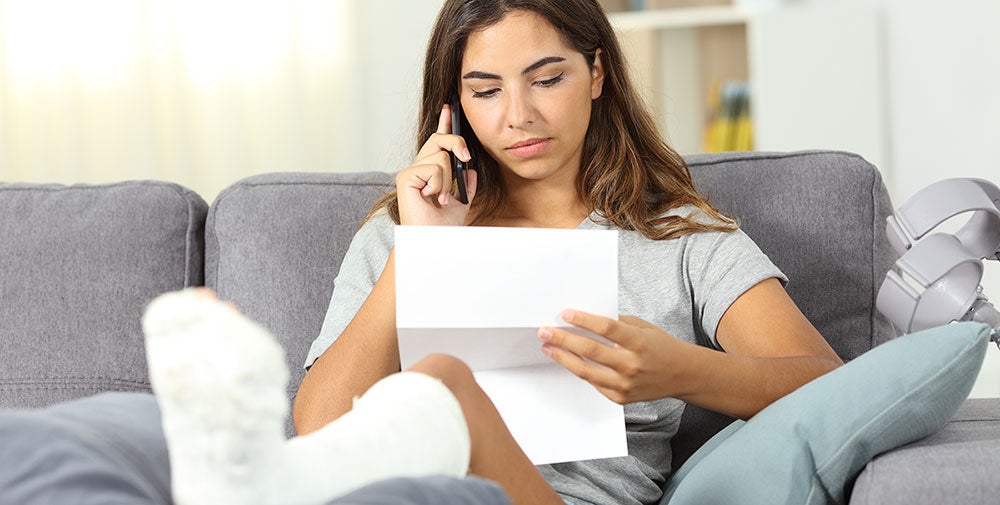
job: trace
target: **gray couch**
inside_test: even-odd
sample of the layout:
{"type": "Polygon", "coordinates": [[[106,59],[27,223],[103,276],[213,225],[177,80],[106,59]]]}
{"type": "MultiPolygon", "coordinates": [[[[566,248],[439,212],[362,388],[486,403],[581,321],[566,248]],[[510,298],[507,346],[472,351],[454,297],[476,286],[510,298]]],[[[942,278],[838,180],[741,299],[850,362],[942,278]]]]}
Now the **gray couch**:
{"type": "MultiPolygon", "coordinates": [[[[145,304],[160,293],[205,284],[272,331],[285,347],[292,375],[287,394],[294,397],[308,347],[320,329],[340,262],[362,215],[393,179],[387,173],[342,174],[275,173],[246,178],[225,189],[210,207],[200,196],[171,182],[139,181],[97,186],[0,183],[0,408],[38,407],[103,391],[149,391],[139,320],[145,304]]],[[[877,170],[858,156],[843,152],[814,151],[792,153],[735,153],[691,156],[688,160],[697,185],[720,208],[731,215],[789,277],[788,293],[844,360],[849,360],[896,336],[892,327],[874,308],[874,296],[893,259],[882,229],[892,207],[877,170]]],[[[1000,400],[969,400],[953,421],[935,435],[873,459],[855,482],[851,503],[995,503],[1000,489],[989,478],[1000,452],[1000,400]]],[[[676,468],[730,419],[689,406],[673,444],[676,468]]]]}

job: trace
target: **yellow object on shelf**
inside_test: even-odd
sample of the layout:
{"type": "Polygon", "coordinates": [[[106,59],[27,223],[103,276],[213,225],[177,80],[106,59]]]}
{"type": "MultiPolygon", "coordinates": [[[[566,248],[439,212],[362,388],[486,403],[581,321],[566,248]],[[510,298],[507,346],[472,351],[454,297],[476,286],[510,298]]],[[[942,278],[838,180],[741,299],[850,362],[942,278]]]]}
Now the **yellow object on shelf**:
{"type": "Polygon", "coordinates": [[[714,83],[708,95],[708,104],[710,113],[705,130],[703,149],[707,152],[742,151],[753,150],[753,136],[749,96],[749,84],[744,81],[727,81],[720,83],[714,83]]]}

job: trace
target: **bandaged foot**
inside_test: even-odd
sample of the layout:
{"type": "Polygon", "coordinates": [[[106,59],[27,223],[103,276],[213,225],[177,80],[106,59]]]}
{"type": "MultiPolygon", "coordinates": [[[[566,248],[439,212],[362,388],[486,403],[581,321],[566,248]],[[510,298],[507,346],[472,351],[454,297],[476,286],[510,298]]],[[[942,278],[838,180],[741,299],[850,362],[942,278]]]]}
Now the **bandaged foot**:
{"type": "Polygon", "coordinates": [[[432,475],[465,476],[469,462],[470,446],[468,430],[461,408],[453,394],[439,380],[419,373],[399,373],[382,380],[356,401],[353,410],[321,429],[306,436],[286,440],[283,429],[289,406],[285,391],[288,376],[283,349],[268,332],[205,290],[187,290],[163,295],[151,303],[143,319],[151,384],[161,406],[163,427],[169,450],[174,500],[179,505],[222,504],[272,505],[321,504],[366,484],[389,477],[432,475]]]}

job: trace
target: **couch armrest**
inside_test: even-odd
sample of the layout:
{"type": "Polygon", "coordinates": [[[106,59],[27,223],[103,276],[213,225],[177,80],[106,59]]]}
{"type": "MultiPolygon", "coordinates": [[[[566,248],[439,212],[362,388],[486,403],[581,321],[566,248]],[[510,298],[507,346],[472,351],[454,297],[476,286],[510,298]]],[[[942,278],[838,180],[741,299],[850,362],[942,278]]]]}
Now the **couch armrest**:
{"type": "Polygon", "coordinates": [[[995,503],[1000,493],[1000,478],[996,475],[1000,464],[1000,398],[969,399],[943,429],[921,440],[878,456],[868,463],[855,483],[850,502],[854,505],[880,504],[932,505],[995,503]]]}

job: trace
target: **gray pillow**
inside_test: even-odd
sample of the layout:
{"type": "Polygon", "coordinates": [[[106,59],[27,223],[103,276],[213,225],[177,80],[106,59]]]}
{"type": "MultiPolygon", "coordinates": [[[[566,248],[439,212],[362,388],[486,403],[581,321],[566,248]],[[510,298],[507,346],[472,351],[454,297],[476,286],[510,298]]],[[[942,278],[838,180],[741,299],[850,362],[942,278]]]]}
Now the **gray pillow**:
{"type": "Polygon", "coordinates": [[[203,227],[208,205],[197,195],[177,185],[163,182],[138,181],[103,185],[0,184],[0,372],[0,407],[37,407],[105,391],[149,391],[143,341],[139,321],[147,301],[162,293],[203,283],[203,227]]]}
{"type": "Polygon", "coordinates": [[[327,505],[512,505],[510,500],[499,485],[494,482],[474,477],[459,478],[442,476],[388,479],[371,484],[332,501],[327,505]]]}
{"type": "Polygon", "coordinates": [[[73,504],[82,505],[117,504],[170,505],[170,474],[166,444],[160,425],[160,412],[153,395],[133,393],[104,393],[78,400],[62,403],[43,409],[0,412],[0,470],[0,503],[23,505],[73,504]]]}

